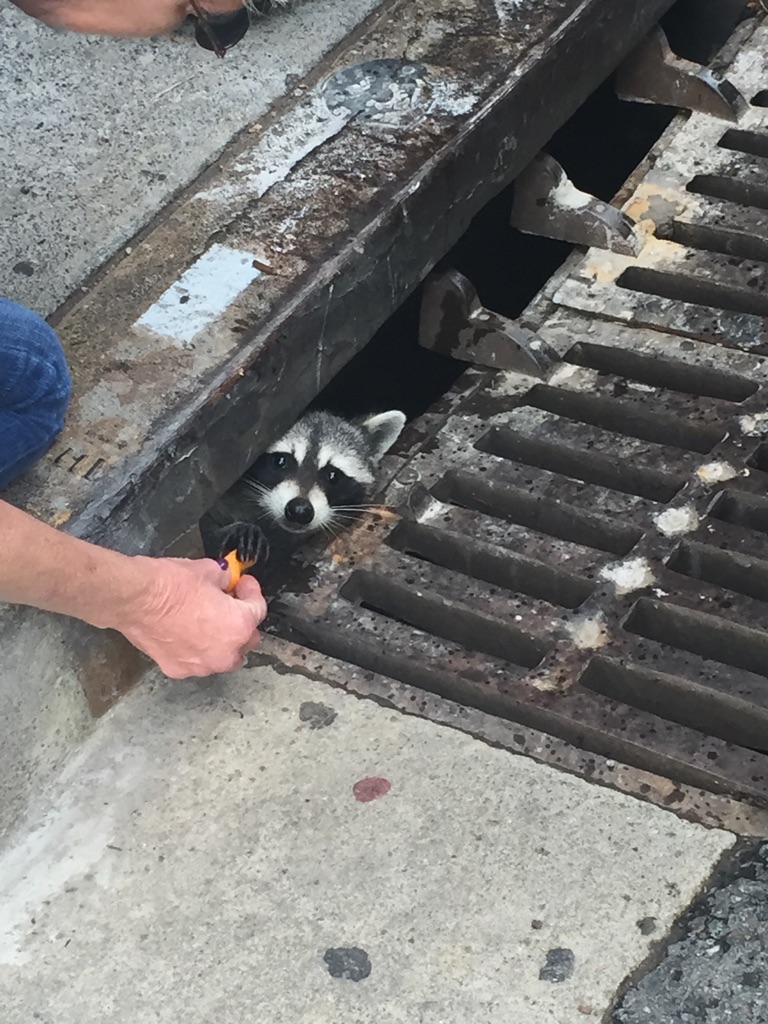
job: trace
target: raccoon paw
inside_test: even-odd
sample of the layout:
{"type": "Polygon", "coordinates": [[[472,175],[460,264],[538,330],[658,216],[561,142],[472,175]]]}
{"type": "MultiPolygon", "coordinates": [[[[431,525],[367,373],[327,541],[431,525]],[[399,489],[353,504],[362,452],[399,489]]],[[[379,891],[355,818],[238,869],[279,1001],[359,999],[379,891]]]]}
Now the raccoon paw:
{"type": "Polygon", "coordinates": [[[219,553],[222,557],[234,550],[240,562],[254,562],[256,567],[267,561],[269,554],[269,544],[261,529],[252,523],[239,522],[230,525],[221,532],[219,544],[219,553]]]}

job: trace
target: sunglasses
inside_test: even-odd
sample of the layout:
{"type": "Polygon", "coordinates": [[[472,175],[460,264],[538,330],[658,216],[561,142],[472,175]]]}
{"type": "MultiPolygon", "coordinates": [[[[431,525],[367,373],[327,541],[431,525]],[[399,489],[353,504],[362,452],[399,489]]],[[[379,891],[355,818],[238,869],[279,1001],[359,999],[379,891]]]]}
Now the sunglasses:
{"type": "Polygon", "coordinates": [[[236,45],[244,36],[249,28],[250,22],[248,11],[244,6],[236,12],[223,15],[212,15],[206,14],[195,0],[189,0],[196,21],[195,34],[197,43],[204,48],[214,53],[218,58],[223,58],[227,50],[236,45]]]}

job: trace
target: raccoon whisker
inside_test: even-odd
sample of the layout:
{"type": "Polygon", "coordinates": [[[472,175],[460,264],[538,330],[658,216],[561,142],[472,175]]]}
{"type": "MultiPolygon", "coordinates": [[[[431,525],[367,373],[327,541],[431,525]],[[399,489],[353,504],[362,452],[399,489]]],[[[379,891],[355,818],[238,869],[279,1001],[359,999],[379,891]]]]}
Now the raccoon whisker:
{"type": "Polygon", "coordinates": [[[331,506],[335,509],[342,509],[347,510],[351,509],[358,510],[394,511],[394,506],[390,506],[379,502],[368,502],[364,503],[351,504],[347,506],[337,505],[331,506]]]}
{"type": "Polygon", "coordinates": [[[334,539],[340,535],[347,527],[343,524],[336,524],[331,523],[325,524],[324,528],[330,537],[334,539]]]}
{"type": "Polygon", "coordinates": [[[256,495],[257,499],[265,496],[269,494],[269,490],[266,486],[255,481],[245,481],[244,486],[247,491],[252,493],[247,494],[246,498],[250,499],[253,493],[256,495]]]}
{"type": "Polygon", "coordinates": [[[381,506],[369,507],[360,507],[353,506],[349,507],[339,507],[334,510],[353,513],[360,515],[365,515],[380,516],[385,515],[388,513],[395,514],[395,509],[388,509],[381,506]]]}

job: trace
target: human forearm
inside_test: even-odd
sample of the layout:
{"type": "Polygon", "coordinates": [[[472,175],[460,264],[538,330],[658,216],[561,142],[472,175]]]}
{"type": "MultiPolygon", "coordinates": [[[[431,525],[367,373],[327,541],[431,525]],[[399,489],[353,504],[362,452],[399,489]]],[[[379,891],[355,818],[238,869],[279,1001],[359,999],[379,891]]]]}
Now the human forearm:
{"type": "Polygon", "coordinates": [[[3,539],[0,561],[0,600],[34,606],[45,610],[77,617],[95,626],[118,628],[146,588],[133,558],[86,542],[58,531],[8,503],[0,501],[0,535],[3,539]]]}
{"type": "Polygon", "coordinates": [[[165,673],[175,679],[227,671],[242,664],[244,654],[258,643],[258,627],[267,610],[257,581],[248,575],[237,584],[234,598],[224,593],[230,574],[210,559],[192,560],[126,556],[63,534],[0,500],[0,536],[4,537],[0,557],[0,601],[22,604],[77,618],[101,628],[115,628],[154,660],[165,673]]]}

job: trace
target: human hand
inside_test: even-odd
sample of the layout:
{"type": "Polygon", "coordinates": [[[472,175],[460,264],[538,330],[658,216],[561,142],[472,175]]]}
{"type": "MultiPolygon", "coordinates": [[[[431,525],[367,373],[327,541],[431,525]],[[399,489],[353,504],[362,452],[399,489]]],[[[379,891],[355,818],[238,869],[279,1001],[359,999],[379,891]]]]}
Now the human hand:
{"type": "MultiPolygon", "coordinates": [[[[12,0],[18,7],[33,17],[54,28],[92,34],[127,36],[150,36],[170,31],[182,22],[186,16],[193,12],[188,0],[131,0],[130,4],[121,0],[12,0]]],[[[232,13],[242,8],[242,0],[205,0],[200,5],[208,15],[216,16],[232,13]]]]}
{"type": "Polygon", "coordinates": [[[246,652],[256,647],[259,639],[258,626],[264,619],[267,609],[258,583],[252,576],[243,576],[231,596],[224,593],[229,582],[229,571],[221,568],[217,562],[209,559],[194,560],[140,557],[132,559],[140,586],[116,628],[133,644],[156,662],[165,675],[174,679],[203,676],[232,670],[242,666],[246,652]]]}

